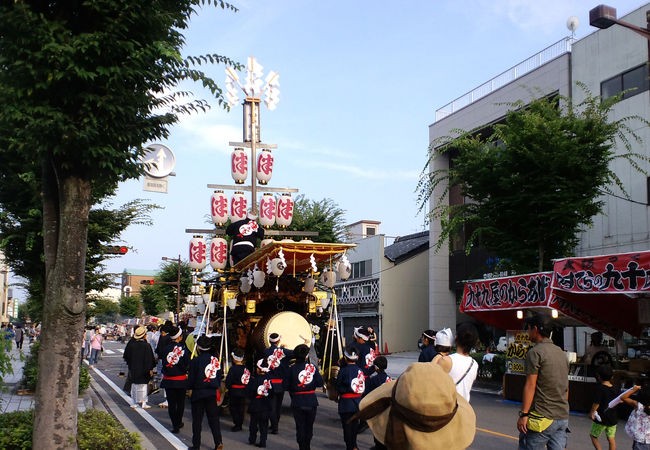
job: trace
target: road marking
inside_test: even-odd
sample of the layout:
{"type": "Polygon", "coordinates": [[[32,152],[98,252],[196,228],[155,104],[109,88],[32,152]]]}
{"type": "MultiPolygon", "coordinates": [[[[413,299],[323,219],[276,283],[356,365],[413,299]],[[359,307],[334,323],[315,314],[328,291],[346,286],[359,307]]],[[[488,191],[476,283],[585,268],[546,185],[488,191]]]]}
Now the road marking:
{"type": "Polygon", "coordinates": [[[498,436],[507,438],[519,441],[519,438],[511,435],[504,434],[497,432],[481,428],[477,427],[476,430],[491,434],[498,436]]]}
{"type": "Polygon", "coordinates": [[[105,353],[109,355],[116,353],[112,350],[105,348],[104,350],[104,354],[105,353]]]}
{"type": "MultiPolygon", "coordinates": [[[[140,408],[136,408],[133,410],[139,414],[151,425],[175,448],[179,450],[187,449],[187,444],[185,444],[173,434],[145,410],[140,408]]],[[[121,397],[129,404],[131,403],[131,398],[125,394],[121,388],[120,388],[97,368],[93,371],[98,375],[121,397]]]]}

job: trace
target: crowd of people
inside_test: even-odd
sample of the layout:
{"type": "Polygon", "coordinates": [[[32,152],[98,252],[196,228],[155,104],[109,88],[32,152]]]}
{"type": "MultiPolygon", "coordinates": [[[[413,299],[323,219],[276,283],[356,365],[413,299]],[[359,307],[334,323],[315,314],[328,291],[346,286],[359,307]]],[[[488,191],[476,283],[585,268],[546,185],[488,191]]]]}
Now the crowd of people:
{"type": "Polygon", "coordinates": [[[30,344],[40,338],[40,325],[32,324],[27,326],[20,323],[16,323],[14,324],[10,323],[8,324],[3,324],[0,330],[0,336],[4,336],[4,340],[9,342],[13,340],[15,343],[17,350],[22,351],[24,342],[26,338],[28,339],[30,344]]]}

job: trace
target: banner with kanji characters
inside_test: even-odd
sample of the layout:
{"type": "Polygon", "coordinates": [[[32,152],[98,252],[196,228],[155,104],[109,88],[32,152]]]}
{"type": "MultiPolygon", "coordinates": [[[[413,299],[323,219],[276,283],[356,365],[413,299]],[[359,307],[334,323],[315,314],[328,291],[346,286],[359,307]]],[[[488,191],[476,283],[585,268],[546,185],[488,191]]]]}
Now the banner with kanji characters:
{"type": "Polygon", "coordinates": [[[552,272],[542,272],[538,273],[499,278],[473,281],[465,283],[463,299],[460,308],[460,312],[505,310],[547,306],[551,295],[552,272]]]}

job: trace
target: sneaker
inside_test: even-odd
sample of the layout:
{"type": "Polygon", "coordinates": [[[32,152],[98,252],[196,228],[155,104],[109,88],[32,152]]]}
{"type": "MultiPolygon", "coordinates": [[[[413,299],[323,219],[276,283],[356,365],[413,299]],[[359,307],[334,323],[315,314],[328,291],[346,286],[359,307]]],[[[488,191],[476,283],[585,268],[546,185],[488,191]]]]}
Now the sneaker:
{"type": "Polygon", "coordinates": [[[166,400],[163,402],[158,404],[158,407],[163,408],[168,408],[168,403],[166,400]]]}
{"type": "Polygon", "coordinates": [[[152,407],[146,403],[143,403],[142,406],[143,409],[149,409],[152,407]]]}
{"type": "Polygon", "coordinates": [[[139,406],[137,404],[134,404],[130,405],[131,408],[135,409],[139,406]]]}

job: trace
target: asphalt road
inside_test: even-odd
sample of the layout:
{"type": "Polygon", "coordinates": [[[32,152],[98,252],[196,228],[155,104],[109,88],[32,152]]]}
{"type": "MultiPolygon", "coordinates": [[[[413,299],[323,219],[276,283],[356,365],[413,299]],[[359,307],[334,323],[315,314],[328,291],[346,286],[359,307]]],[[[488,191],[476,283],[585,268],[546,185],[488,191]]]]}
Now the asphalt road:
{"type": "MultiPolygon", "coordinates": [[[[170,421],[167,409],[156,407],[164,399],[160,393],[150,396],[151,410],[131,409],[128,405],[128,396],[120,389],[125,383],[119,372],[127,372],[121,356],[125,345],[111,340],[104,343],[106,351],[94,372],[91,368],[95,392],[106,407],[133,431],[138,431],[143,435],[145,448],[166,449],[184,449],[191,444],[191,412],[189,398],[186,404],[184,426],[178,435],[169,433],[170,421]]],[[[517,449],[516,421],[519,404],[507,401],[496,395],[472,392],[471,403],[477,415],[477,430],[471,449],[492,450],[517,449]]],[[[327,399],[324,394],[320,394],[318,412],[314,428],[313,449],[345,449],[336,403],[327,399]]],[[[278,449],[297,448],[295,437],[295,427],[289,404],[289,396],[285,395],[283,413],[280,422],[280,434],[268,436],[267,449],[278,449]]],[[[570,420],[569,449],[586,450],[593,448],[588,435],[592,422],[583,414],[572,414],[570,420]]],[[[248,444],[248,415],[242,432],[231,432],[232,421],[226,411],[221,417],[221,426],[224,448],[255,448],[248,444]]],[[[624,432],[624,422],[619,422],[616,439],[618,448],[631,448],[633,442],[624,432]]],[[[372,433],[368,430],[358,436],[359,449],[369,449],[373,444],[372,433]]],[[[214,448],[211,434],[204,418],[202,438],[202,449],[214,448]]],[[[607,448],[603,435],[600,442],[607,448]]]]}

